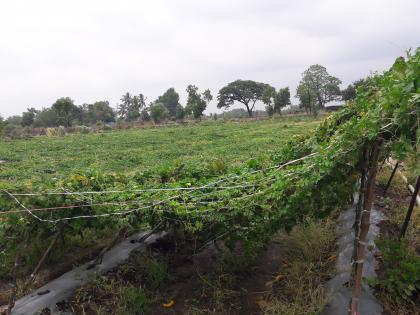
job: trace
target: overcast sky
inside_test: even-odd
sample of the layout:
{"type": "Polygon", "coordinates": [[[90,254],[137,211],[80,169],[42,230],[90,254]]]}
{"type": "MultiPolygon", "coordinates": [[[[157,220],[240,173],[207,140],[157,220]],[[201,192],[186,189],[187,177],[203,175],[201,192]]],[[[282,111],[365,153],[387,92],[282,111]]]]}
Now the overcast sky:
{"type": "MultiPolygon", "coordinates": [[[[268,83],[276,87],[290,86],[293,95],[302,73],[309,65],[318,63],[327,67],[328,71],[343,80],[343,86],[376,70],[384,70],[410,47],[414,49],[420,44],[420,0],[337,1],[289,0],[179,0],[119,1],[93,0],[73,1],[14,0],[0,2],[0,116],[19,114],[28,107],[49,107],[59,97],[68,96],[74,99],[76,104],[90,103],[99,100],[109,100],[114,107],[124,92],[144,93],[150,102],[171,86],[180,93],[182,104],[186,98],[185,88],[189,84],[195,84],[201,89],[210,88],[214,96],[224,84],[237,79],[250,79],[268,83]]],[[[206,112],[216,112],[216,104],[214,100],[206,112]]]]}

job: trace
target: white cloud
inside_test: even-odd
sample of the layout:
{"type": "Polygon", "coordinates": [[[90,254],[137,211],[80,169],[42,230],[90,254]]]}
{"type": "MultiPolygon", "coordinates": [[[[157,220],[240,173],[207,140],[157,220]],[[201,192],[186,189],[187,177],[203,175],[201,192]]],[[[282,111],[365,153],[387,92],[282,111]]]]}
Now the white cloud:
{"type": "MultiPolygon", "coordinates": [[[[420,2],[416,0],[335,1],[331,0],[313,1],[236,0],[118,1],[95,0],[83,1],[31,1],[16,0],[0,2],[0,115],[7,116],[20,113],[28,107],[49,107],[58,97],[71,96],[78,104],[106,99],[115,106],[123,92],[144,93],[151,101],[170,87],[175,87],[185,102],[185,89],[188,84],[196,84],[202,89],[209,87],[215,95],[224,84],[239,78],[259,80],[278,87],[290,86],[293,94],[301,74],[310,64],[321,63],[334,75],[338,76],[345,84],[367,75],[370,71],[387,69],[396,57],[404,54],[404,49],[419,46],[420,22],[417,15],[420,10],[420,2]]],[[[208,111],[214,111],[217,105],[214,101],[208,111]]]]}

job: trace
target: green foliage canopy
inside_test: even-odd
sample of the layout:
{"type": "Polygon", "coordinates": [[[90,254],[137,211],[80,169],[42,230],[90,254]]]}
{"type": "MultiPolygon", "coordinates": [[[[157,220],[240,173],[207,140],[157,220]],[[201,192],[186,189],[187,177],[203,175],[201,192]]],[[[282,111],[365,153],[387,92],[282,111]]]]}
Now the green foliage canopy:
{"type": "Polygon", "coordinates": [[[250,80],[237,80],[230,83],[219,91],[218,98],[217,96],[218,101],[217,108],[228,108],[236,102],[240,102],[246,107],[249,117],[253,117],[252,116],[256,101],[261,101],[264,91],[269,85],[263,83],[257,82],[250,80]]]}

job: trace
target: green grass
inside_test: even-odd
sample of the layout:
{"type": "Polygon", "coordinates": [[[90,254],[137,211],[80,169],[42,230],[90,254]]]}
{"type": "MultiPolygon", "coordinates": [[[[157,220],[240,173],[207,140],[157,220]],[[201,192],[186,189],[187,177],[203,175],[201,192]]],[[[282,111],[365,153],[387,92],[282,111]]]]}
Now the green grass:
{"type": "Polygon", "coordinates": [[[61,137],[52,137],[42,136],[37,138],[6,141],[2,141],[0,147],[0,159],[9,162],[0,164],[0,184],[6,185],[15,182],[26,183],[49,180],[54,177],[60,178],[94,165],[102,171],[108,173],[114,172],[127,174],[139,171],[149,171],[153,172],[166,165],[171,165],[178,161],[193,163],[198,163],[219,158],[230,165],[248,160],[256,157],[261,158],[268,157],[279,149],[283,143],[295,135],[308,133],[320,122],[308,117],[293,117],[253,122],[204,122],[196,125],[114,131],[97,134],[72,134],[61,137]]]}

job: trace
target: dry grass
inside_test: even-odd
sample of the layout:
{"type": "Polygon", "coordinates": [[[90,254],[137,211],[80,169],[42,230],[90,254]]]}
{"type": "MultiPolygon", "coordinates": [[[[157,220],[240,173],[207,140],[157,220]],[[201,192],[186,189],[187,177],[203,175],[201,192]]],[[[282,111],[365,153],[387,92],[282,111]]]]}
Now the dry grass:
{"type": "Polygon", "coordinates": [[[324,308],[328,301],[323,286],[326,280],[330,277],[334,270],[334,256],[333,256],[335,240],[333,225],[331,221],[317,222],[308,219],[305,223],[296,227],[289,236],[284,234],[278,237],[277,241],[289,243],[289,250],[287,256],[281,269],[279,270],[281,274],[285,276],[284,280],[274,284],[268,298],[268,301],[264,303],[263,308],[264,314],[271,315],[300,315],[317,314],[324,308]]]}

